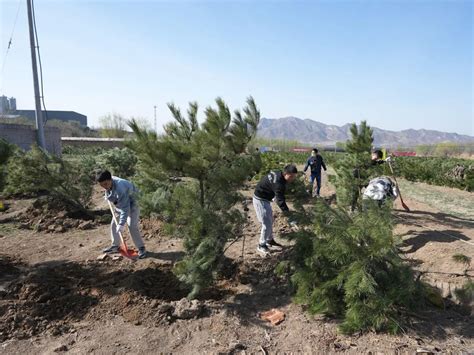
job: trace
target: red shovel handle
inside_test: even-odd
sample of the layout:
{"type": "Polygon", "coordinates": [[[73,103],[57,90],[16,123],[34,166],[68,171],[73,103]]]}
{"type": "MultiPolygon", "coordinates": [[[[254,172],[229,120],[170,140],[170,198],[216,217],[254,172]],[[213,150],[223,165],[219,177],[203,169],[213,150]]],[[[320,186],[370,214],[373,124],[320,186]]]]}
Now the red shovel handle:
{"type": "MultiPolygon", "coordinates": [[[[119,250],[120,254],[124,256],[133,260],[134,259],[138,256],[137,252],[128,248],[121,232],[118,232],[120,238],[121,244],[119,248],[119,250]]],[[[112,205],[109,200],[107,200],[115,225],[117,226],[119,225],[112,205]]]]}

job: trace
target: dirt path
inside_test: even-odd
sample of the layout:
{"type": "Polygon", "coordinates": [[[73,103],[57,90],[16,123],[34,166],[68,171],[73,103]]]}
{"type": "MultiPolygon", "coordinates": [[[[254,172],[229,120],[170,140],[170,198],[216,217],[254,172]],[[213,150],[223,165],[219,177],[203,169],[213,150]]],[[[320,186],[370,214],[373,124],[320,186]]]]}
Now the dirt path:
{"type": "MultiPolygon", "coordinates": [[[[401,205],[399,198],[394,203],[395,233],[399,235],[403,242],[401,246],[405,258],[411,261],[413,266],[423,274],[423,279],[442,290],[443,297],[455,298],[455,290],[462,287],[469,279],[474,279],[474,193],[452,188],[429,185],[424,183],[414,183],[399,179],[400,187],[405,203],[410,207],[410,212],[406,212],[401,205]],[[462,254],[470,257],[473,262],[468,266],[452,260],[454,254],[462,254]]],[[[323,175],[323,183],[322,196],[328,197],[335,193],[334,187],[328,183],[328,178],[323,175]]],[[[334,173],[330,168],[329,173],[334,173]]]]}
{"type": "MultiPolygon", "coordinates": [[[[194,305],[183,299],[187,292],[172,273],[172,265],[183,256],[181,242],[157,232],[160,224],[146,227],[149,258],[133,263],[126,260],[96,260],[102,248],[108,245],[108,225],[99,225],[90,230],[71,230],[65,233],[50,233],[21,229],[15,223],[0,223],[2,251],[0,267],[0,350],[8,354],[21,353],[46,354],[67,351],[71,353],[233,353],[318,352],[323,353],[345,351],[360,353],[375,352],[414,352],[418,349],[447,352],[474,352],[474,323],[471,317],[458,313],[454,308],[426,310],[411,322],[410,329],[397,336],[371,333],[342,336],[337,331],[337,320],[309,317],[300,306],[293,305],[286,281],[275,276],[273,269],[282,255],[277,253],[264,260],[255,251],[259,232],[250,202],[249,222],[245,228],[245,245],[241,239],[228,249],[227,254],[235,263],[230,267],[237,268],[236,277],[222,279],[194,305]],[[274,327],[260,320],[257,313],[276,307],[286,313],[286,320],[274,327]]],[[[451,260],[453,253],[461,253],[473,257],[473,247],[459,239],[474,243],[473,223],[471,219],[440,210],[406,195],[405,200],[413,211],[407,214],[398,208],[395,215],[400,219],[395,231],[403,235],[405,257],[411,260],[435,282],[449,284],[449,291],[466,281],[466,276],[450,275],[454,273],[464,274],[465,268],[451,260]],[[440,231],[456,237],[450,237],[440,231]]],[[[334,192],[323,175],[322,197],[329,197],[334,192]]],[[[285,231],[283,221],[277,212],[277,236],[285,231]]],[[[463,195],[470,202],[474,194],[463,195]]],[[[243,192],[250,198],[252,188],[243,192]]],[[[472,277],[472,268],[466,271],[472,277]]]]}
{"type": "Polygon", "coordinates": [[[406,202],[410,208],[410,212],[405,212],[400,205],[395,215],[398,223],[396,230],[402,237],[403,243],[401,248],[405,253],[406,258],[412,261],[416,268],[423,273],[423,279],[441,290],[444,297],[456,299],[455,290],[460,288],[470,279],[474,277],[474,263],[464,265],[453,260],[454,254],[462,254],[474,260],[474,194],[456,189],[429,185],[421,183],[409,183],[405,181],[400,181],[401,187],[406,202]]]}

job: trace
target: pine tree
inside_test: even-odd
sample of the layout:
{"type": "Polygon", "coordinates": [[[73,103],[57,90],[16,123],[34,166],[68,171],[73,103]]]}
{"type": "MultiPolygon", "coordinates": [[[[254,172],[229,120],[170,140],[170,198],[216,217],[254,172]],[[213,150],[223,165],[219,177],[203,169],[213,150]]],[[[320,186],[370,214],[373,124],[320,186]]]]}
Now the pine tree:
{"type": "Polygon", "coordinates": [[[346,151],[350,154],[358,154],[369,153],[372,147],[373,141],[373,131],[367,123],[366,121],[362,121],[358,127],[354,122],[350,128],[351,140],[346,141],[346,151]]]}
{"type": "Polygon", "coordinates": [[[393,228],[389,205],[380,209],[376,203],[369,204],[363,212],[351,215],[343,208],[331,208],[319,199],[312,214],[314,222],[313,229],[300,232],[296,237],[294,264],[295,271],[291,278],[296,289],[295,302],[308,305],[309,313],[322,313],[344,318],[340,327],[343,332],[349,333],[360,330],[379,330],[395,332],[401,329],[400,313],[405,309],[413,309],[423,301],[421,286],[415,279],[409,266],[404,264],[397,252],[396,239],[392,232],[393,228]]]}
{"type": "Polygon", "coordinates": [[[233,116],[224,101],[220,98],[216,99],[217,108],[208,107],[205,111],[205,121],[200,125],[197,119],[198,107],[197,103],[190,103],[186,118],[182,114],[180,109],[173,104],[168,105],[175,121],[164,126],[165,134],[161,136],[142,128],[135,121],[129,122],[135,137],[129,145],[136,153],[144,170],[138,180],[139,187],[154,201],[148,200],[147,207],[153,212],[166,218],[175,234],[183,238],[186,255],[184,259],[176,265],[175,270],[180,279],[193,287],[189,297],[195,297],[201,289],[211,283],[222,260],[225,243],[240,234],[244,219],[241,213],[236,207],[236,203],[242,199],[238,191],[245,181],[259,169],[259,159],[257,154],[248,153],[246,149],[249,142],[255,136],[260,118],[260,114],[252,97],[250,97],[242,113],[236,110],[233,116]]]}
{"type": "Polygon", "coordinates": [[[75,162],[69,162],[46,152],[34,145],[31,150],[27,152],[16,150],[13,155],[8,161],[7,168],[7,175],[5,192],[12,194],[25,194],[36,195],[40,193],[46,193],[54,199],[60,200],[73,210],[77,210],[86,213],[92,195],[94,160],[85,159],[75,162]]]}
{"type": "Polygon", "coordinates": [[[360,191],[363,186],[366,186],[371,178],[385,173],[384,166],[371,166],[371,152],[373,141],[373,130],[367,125],[366,121],[362,121],[359,127],[354,123],[350,129],[351,139],[346,142],[346,150],[347,154],[335,164],[336,176],[335,182],[336,188],[336,194],[338,206],[354,209],[358,206],[360,209],[360,191]]]}
{"type": "Polygon", "coordinates": [[[423,299],[423,292],[421,284],[415,281],[413,273],[400,257],[396,248],[397,240],[393,234],[393,226],[390,203],[381,207],[374,201],[368,201],[355,213],[349,213],[349,208],[359,200],[359,188],[368,182],[371,177],[380,172],[370,165],[370,151],[373,140],[372,129],[363,121],[359,128],[354,124],[351,128],[352,139],[346,143],[347,154],[336,166],[336,180],[337,208],[332,208],[321,200],[317,200],[313,211],[300,211],[313,223],[311,227],[295,234],[296,242],[292,264],[294,272],[291,279],[296,291],[295,301],[307,305],[310,313],[321,313],[342,317],[341,331],[349,333],[360,330],[383,330],[395,332],[401,329],[401,311],[417,306],[423,299]]]}

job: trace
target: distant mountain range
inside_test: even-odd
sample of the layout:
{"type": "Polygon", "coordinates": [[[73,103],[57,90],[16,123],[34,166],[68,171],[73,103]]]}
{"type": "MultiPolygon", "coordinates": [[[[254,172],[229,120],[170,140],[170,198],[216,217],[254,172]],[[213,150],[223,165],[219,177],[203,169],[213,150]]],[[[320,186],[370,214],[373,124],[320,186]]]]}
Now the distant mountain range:
{"type": "MultiPolygon", "coordinates": [[[[302,143],[322,145],[335,145],[336,142],[345,142],[350,136],[350,130],[351,124],[346,124],[342,126],[330,125],[308,119],[302,119],[295,117],[285,117],[277,119],[262,118],[258,128],[258,136],[266,138],[278,139],[296,140],[302,143]]],[[[395,132],[372,127],[374,134],[374,145],[378,146],[395,147],[399,146],[410,147],[423,144],[434,144],[444,142],[452,142],[460,144],[474,143],[474,137],[455,133],[447,133],[438,131],[422,129],[419,130],[411,129],[395,132]]]]}

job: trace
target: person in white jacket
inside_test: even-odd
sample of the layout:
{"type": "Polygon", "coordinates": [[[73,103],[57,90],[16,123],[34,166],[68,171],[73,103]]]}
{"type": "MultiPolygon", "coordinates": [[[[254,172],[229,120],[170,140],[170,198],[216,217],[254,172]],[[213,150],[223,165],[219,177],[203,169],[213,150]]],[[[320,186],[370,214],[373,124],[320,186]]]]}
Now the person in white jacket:
{"type": "Polygon", "coordinates": [[[380,207],[387,199],[395,200],[398,195],[396,185],[390,178],[385,176],[380,176],[382,177],[377,177],[371,180],[365,190],[363,195],[363,199],[366,200],[370,199],[378,202],[380,207]]]}
{"type": "Polygon", "coordinates": [[[119,214],[118,226],[112,218],[111,227],[111,235],[112,245],[102,251],[105,253],[117,253],[119,250],[120,242],[119,233],[123,233],[126,223],[128,224],[130,233],[135,246],[138,250],[138,257],[141,259],[146,257],[146,250],[139,229],[139,207],[137,201],[137,196],[138,190],[130,181],[113,176],[106,170],[98,175],[97,180],[101,187],[105,189],[105,198],[115,205],[115,209],[119,214]]]}

